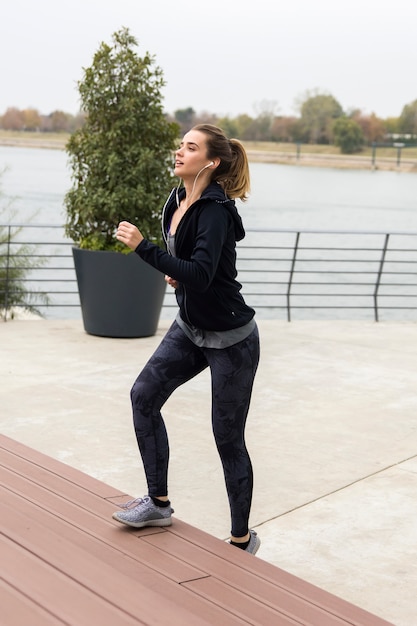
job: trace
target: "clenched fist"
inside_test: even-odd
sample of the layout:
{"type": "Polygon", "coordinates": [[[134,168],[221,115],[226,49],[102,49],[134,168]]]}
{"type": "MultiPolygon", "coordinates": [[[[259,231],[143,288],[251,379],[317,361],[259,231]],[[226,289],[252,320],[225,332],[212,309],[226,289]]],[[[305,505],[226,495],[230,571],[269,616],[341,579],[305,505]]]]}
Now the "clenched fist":
{"type": "Polygon", "coordinates": [[[123,221],[119,223],[116,234],[116,238],[123,243],[134,251],[139,244],[144,239],[142,234],[136,226],[126,221],[123,221]]]}

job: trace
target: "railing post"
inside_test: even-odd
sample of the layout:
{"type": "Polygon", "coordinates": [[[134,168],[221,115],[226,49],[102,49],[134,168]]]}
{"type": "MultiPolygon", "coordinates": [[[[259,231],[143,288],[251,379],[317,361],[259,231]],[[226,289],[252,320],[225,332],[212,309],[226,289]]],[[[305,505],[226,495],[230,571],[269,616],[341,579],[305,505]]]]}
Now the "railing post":
{"type": "Polygon", "coordinates": [[[397,149],[397,167],[399,167],[401,163],[401,150],[405,145],[406,144],[397,142],[393,144],[397,149]]]}
{"type": "Polygon", "coordinates": [[[376,142],[372,142],[372,168],[375,168],[376,154],[376,146],[377,146],[376,142]]]}
{"type": "Polygon", "coordinates": [[[299,242],[300,236],[300,232],[297,232],[294,249],[288,284],[287,293],[287,321],[290,322],[291,320],[291,310],[290,305],[291,289],[293,281],[293,278],[296,260],[299,242]]]}
{"type": "Polygon", "coordinates": [[[389,241],[389,234],[386,234],[380,262],[374,292],[374,309],[375,321],[377,322],[379,321],[378,308],[378,295],[385,259],[389,241]]]}
{"type": "Polygon", "coordinates": [[[10,266],[10,257],[11,229],[11,225],[8,225],[7,230],[6,264],[5,273],[5,282],[4,305],[4,321],[7,321],[8,304],[9,300],[10,266]]]}

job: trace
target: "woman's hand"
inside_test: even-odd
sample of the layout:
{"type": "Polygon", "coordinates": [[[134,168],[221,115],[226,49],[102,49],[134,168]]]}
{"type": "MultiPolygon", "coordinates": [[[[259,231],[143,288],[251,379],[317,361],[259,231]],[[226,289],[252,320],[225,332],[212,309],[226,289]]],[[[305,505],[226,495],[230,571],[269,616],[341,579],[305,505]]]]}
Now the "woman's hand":
{"type": "Polygon", "coordinates": [[[116,238],[134,251],[144,238],[141,233],[136,226],[126,221],[123,221],[119,223],[116,234],[116,238]]]}
{"type": "Polygon", "coordinates": [[[167,283],[169,285],[175,289],[177,290],[179,282],[174,279],[166,275],[165,276],[165,280],[167,283]]]}

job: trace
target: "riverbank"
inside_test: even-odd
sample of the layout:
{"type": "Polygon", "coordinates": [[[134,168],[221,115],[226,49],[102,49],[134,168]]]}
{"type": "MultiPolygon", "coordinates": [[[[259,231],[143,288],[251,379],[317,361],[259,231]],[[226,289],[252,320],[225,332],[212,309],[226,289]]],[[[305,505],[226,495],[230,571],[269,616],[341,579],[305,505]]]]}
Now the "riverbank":
{"type": "Polygon", "coordinates": [[[417,173],[417,159],[401,159],[400,163],[397,162],[397,158],[389,157],[377,157],[374,163],[371,155],[345,155],[314,153],[302,153],[298,156],[287,152],[282,152],[247,150],[248,157],[250,162],[273,163],[278,164],[317,167],[329,168],[397,171],[413,173],[417,173]]]}
{"type": "Polygon", "coordinates": [[[64,150],[69,137],[69,133],[46,133],[10,131],[0,130],[0,146],[46,149],[53,149],[64,150]]]}
{"type": "MultiPolygon", "coordinates": [[[[302,145],[298,146],[288,143],[260,142],[243,142],[247,150],[249,161],[253,162],[344,169],[361,169],[395,171],[417,173],[417,147],[402,149],[400,155],[396,147],[385,147],[377,148],[374,159],[370,148],[365,148],[360,154],[348,155],[340,154],[340,150],[334,146],[314,145],[302,145]]],[[[0,146],[64,150],[69,137],[69,133],[43,133],[8,131],[0,130],[0,146]]]]}

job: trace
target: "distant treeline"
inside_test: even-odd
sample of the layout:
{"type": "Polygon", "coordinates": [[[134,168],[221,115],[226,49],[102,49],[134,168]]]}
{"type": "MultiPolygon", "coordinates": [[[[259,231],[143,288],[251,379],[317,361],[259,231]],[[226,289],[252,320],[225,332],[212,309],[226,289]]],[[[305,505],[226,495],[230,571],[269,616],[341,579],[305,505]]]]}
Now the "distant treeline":
{"type": "Polygon", "coordinates": [[[36,109],[30,108],[21,110],[15,107],[9,107],[0,118],[0,128],[4,130],[13,131],[59,132],[72,133],[83,125],[85,116],[81,112],[76,115],[74,115],[57,110],[47,115],[41,113],[36,109]]]}
{"type": "MultiPolygon", "coordinates": [[[[306,93],[299,103],[299,116],[284,116],[276,113],[276,102],[262,101],[258,106],[258,114],[254,117],[244,114],[233,117],[222,117],[206,112],[198,113],[191,107],[175,111],[173,115],[166,115],[171,121],[175,121],[179,127],[179,136],[198,123],[212,123],[222,127],[228,135],[246,141],[264,141],[323,144],[334,144],[340,146],[342,152],[359,152],[363,146],[386,142],[399,141],[405,144],[415,144],[417,140],[417,99],[404,106],[400,116],[382,119],[374,113],[366,114],[359,109],[344,111],[341,105],[331,94],[316,91],[306,93]]],[[[81,111],[77,116],[58,110],[46,115],[32,108],[21,110],[10,106],[0,118],[0,129],[15,131],[73,132],[83,125],[85,117],[81,111]]]]}

